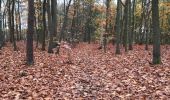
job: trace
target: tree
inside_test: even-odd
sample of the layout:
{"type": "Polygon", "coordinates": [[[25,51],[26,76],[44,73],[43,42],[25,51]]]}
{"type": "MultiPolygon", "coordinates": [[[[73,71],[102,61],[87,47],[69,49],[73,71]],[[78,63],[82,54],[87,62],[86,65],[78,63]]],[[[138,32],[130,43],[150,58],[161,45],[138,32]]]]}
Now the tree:
{"type": "Polygon", "coordinates": [[[22,36],[21,35],[21,16],[20,12],[21,14],[20,9],[19,3],[20,5],[20,0],[18,0],[18,8],[17,12],[18,14],[18,18],[19,30],[19,39],[20,41],[22,36]]]}
{"type": "MultiPolygon", "coordinates": [[[[48,18],[49,24],[51,24],[53,25],[49,25],[52,27],[50,28],[49,29],[49,30],[50,34],[49,32],[50,37],[48,49],[48,53],[53,53],[53,49],[52,51],[53,47],[53,37],[56,31],[56,0],[51,0],[51,9],[48,8],[47,11],[48,9],[48,18]]],[[[50,7],[50,1],[48,0],[48,7],[50,7]]]]}
{"type": "Polygon", "coordinates": [[[28,25],[27,36],[26,51],[26,60],[28,65],[30,65],[34,63],[33,54],[33,41],[34,27],[34,16],[35,12],[34,5],[34,0],[28,0],[28,25]]]}
{"type": "Polygon", "coordinates": [[[160,51],[160,28],[159,24],[160,26],[159,21],[159,11],[158,4],[159,4],[158,0],[152,0],[152,20],[153,34],[153,58],[152,63],[155,64],[160,64],[161,62],[161,57],[160,54],[161,56],[160,51]]]}
{"type": "Polygon", "coordinates": [[[44,0],[43,5],[43,28],[42,41],[42,49],[44,52],[45,48],[45,41],[46,27],[46,16],[45,18],[46,10],[46,0],[44,0]]]}
{"type": "Polygon", "coordinates": [[[14,48],[14,52],[15,51],[17,50],[15,36],[15,31],[14,26],[15,28],[14,23],[14,13],[15,1],[14,0],[12,1],[12,5],[11,16],[12,14],[11,19],[11,27],[10,31],[12,36],[12,40],[14,48]]]}
{"type": "Polygon", "coordinates": [[[120,43],[120,39],[121,27],[120,28],[121,20],[121,14],[120,16],[121,10],[121,4],[120,0],[117,0],[117,8],[116,21],[115,31],[116,33],[116,54],[120,54],[120,45],[119,47],[120,43]]]}
{"type": "Polygon", "coordinates": [[[67,27],[68,15],[69,10],[72,0],[69,0],[69,2],[66,8],[66,11],[64,16],[64,20],[60,34],[59,42],[60,40],[60,43],[63,38],[64,40],[66,25],[67,27]]]}
{"type": "MultiPolygon", "coordinates": [[[[2,48],[3,44],[4,36],[3,38],[2,28],[1,23],[2,25],[2,19],[0,19],[0,50],[2,48]]],[[[1,8],[1,0],[0,1],[0,17],[2,17],[1,8]]]]}
{"type": "Polygon", "coordinates": [[[124,42],[125,52],[129,51],[128,50],[128,46],[127,48],[128,41],[128,37],[129,29],[128,30],[129,26],[129,0],[126,0],[125,2],[124,15],[124,37],[123,35],[124,39],[124,40],[123,44],[124,42]]]}
{"type": "Polygon", "coordinates": [[[132,5],[132,27],[131,34],[131,38],[129,42],[129,49],[132,50],[134,48],[132,46],[134,38],[134,35],[135,31],[134,33],[135,23],[135,10],[136,6],[135,3],[136,5],[136,0],[133,0],[132,5]]]}
{"type": "Polygon", "coordinates": [[[106,25],[105,29],[106,33],[109,33],[109,29],[110,17],[110,4],[111,0],[106,0],[106,25]]]}

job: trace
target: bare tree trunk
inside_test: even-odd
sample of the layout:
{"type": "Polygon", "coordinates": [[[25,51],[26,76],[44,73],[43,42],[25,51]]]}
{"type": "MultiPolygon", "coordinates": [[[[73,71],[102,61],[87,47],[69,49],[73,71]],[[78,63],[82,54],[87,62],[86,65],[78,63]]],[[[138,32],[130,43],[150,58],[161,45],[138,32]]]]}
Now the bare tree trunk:
{"type": "Polygon", "coordinates": [[[22,36],[21,27],[21,14],[19,13],[21,13],[19,9],[20,9],[19,6],[20,0],[18,0],[18,11],[17,9],[19,18],[18,21],[19,19],[19,39],[20,41],[22,36]]]}
{"type": "Polygon", "coordinates": [[[121,23],[121,15],[120,17],[121,9],[121,5],[120,0],[117,0],[117,10],[116,21],[116,25],[115,23],[116,27],[115,25],[116,39],[116,54],[120,54],[120,45],[119,47],[120,43],[120,39],[121,29],[121,25],[120,27],[121,23]]]}
{"type": "Polygon", "coordinates": [[[77,9],[76,8],[76,4],[75,0],[74,1],[74,6],[73,17],[71,27],[71,42],[73,42],[74,34],[75,34],[75,30],[76,18],[76,13],[77,9]]]}
{"type": "Polygon", "coordinates": [[[27,49],[26,54],[26,60],[28,65],[32,65],[34,63],[33,54],[33,41],[34,27],[34,16],[35,12],[34,5],[34,0],[28,0],[28,25],[27,38],[26,51],[27,49]]]}
{"type": "Polygon", "coordinates": [[[46,15],[45,17],[46,13],[46,0],[44,0],[43,5],[43,28],[42,41],[42,51],[46,50],[45,49],[45,41],[46,27],[46,15]]]}
{"type": "Polygon", "coordinates": [[[60,34],[59,42],[60,40],[60,43],[63,38],[64,40],[66,26],[67,26],[68,17],[68,13],[71,3],[72,0],[69,0],[69,2],[66,8],[66,12],[64,17],[64,21],[62,27],[60,34]]]}
{"type": "Polygon", "coordinates": [[[106,0],[106,24],[105,29],[106,33],[107,33],[111,32],[109,30],[110,16],[110,4],[111,0],[106,0]]]}
{"type": "Polygon", "coordinates": [[[129,50],[130,50],[134,49],[132,47],[132,40],[133,42],[132,33],[132,19],[131,21],[132,17],[132,11],[131,7],[132,3],[131,5],[131,0],[129,0],[128,5],[128,19],[129,17],[128,21],[129,19],[128,28],[128,34],[129,46],[129,50]]]}
{"type": "Polygon", "coordinates": [[[133,49],[132,45],[134,40],[134,36],[135,30],[134,32],[135,26],[135,14],[136,4],[136,0],[133,0],[133,1],[132,5],[133,3],[132,7],[133,5],[132,10],[132,25],[131,36],[131,40],[129,44],[129,49],[132,50],[133,50],[133,49]]]}
{"type": "Polygon", "coordinates": [[[10,42],[12,43],[13,42],[12,38],[11,25],[11,11],[10,7],[11,9],[11,4],[10,0],[8,0],[7,3],[8,9],[7,7],[8,11],[7,9],[8,13],[8,25],[9,31],[10,35],[9,33],[10,37],[10,42]]]}
{"type": "Polygon", "coordinates": [[[127,43],[128,45],[128,32],[129,34],[128,30],[129,26],[128,27],[129,23],[129,15],[128,17],[129,12],[128,7],[129,9],[129,2],[128,4],[129,0],[126,0],[125,4],[124,15],[125,22],[124,23],[124,40],[125,52],[129,51],[128,50],[127,43]]]}
{"type": "Polygon", "coordinates": [[[17,20],[19,19],[18,16],[19,18],[17,10],[15,7],[15,21],[16,23],[15,28],[17,37],[16,40],[19,41],[19,37],[18,24],[19,21],[17,20]]]}
{"type": "MultiPolygon", "coordinates": [[[[47,5],[49,6],[47,7],[47,12],[48,12],[48,31],[49,31],[49,38],[51,38],[49,39],[48,53],[53,53],[53,50],[52,49],[54,49],[52,48],[52,43],[53,43],[53,32],[52,32],[52,25],[51,25],[52,24],[52,17],[51,17],[51,7],[50,7],[50,0],[47,0],[47,5]]],[[[52,1],[52,0],[51,0],[52,1]]]]}
{"type": "Polygon", "coordinates": [[[159,11],[158,4],[159,4],[158,0],[152,0],[152,20],[153,34],[154,32],[153,39],[153,62],[152,60],[153,64],[160,64],[161,63],[161,59],[160,46],[160,31],[159,16],[159,11]]]}
{"type": "Polygon", "coordinates": [[[11,19],[11,31],[13,44],[14,50],[15,52],[17,50],[15,38],[15,34],[14,23],[14,11],[15,1],[14,0],[12,1],[12,5],[11,16],[12,14],[11,19]]]}

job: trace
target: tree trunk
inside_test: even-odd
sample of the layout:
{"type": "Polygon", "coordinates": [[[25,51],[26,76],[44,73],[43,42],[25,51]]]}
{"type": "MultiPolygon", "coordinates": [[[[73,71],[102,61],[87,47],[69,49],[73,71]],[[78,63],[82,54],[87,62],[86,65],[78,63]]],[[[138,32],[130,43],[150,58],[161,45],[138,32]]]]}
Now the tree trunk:
{"type": "Polygon", "coordinates": [[[133,1],[132,5],[133,3],[132,11],[132,25],[131,36],[131,40],[129,44],[129,49],[132,50],[133,50],[133,49],[132,45],[134,40],[134,36],[135,30],[134,32],[135,26],[135,11],[136,7],[135,3],[136,5],[136,0],[133,0],[133,1]]]}
{"type": "MultiPolygon", "coordinates": [[[[51,11],[50,7],[51,9],[50,4],[50,0],[47,0],[47,5],[48,5],[47,9],[48,15],[48,27],[49,37],[50,39],[49,40],[48,53],[53,53],[53,49],[52,51],[53,47],[52,49],[53,38],[52,25],[51,26],[52,22],[51,11]]],[[[51,0],[51,1],[52,1],[53,0],[51,0]]]]}
{"type": "Polygon", "coordinates": [[[26,60],[28,65],[32,65],[34,63],[33,54],[33,41],[34,27],[34,16],[35,12],[34,5],[34,0],[28,0],[28,24],[27,37],[26,52],[26,57],[27,59],[26,60]]]}
{"type": "Polygon", "coordinates": [[[69,0],[69,2],[66,8],[66,12],[64,16],[64,20],[60,34],[59,42],[61,42],[62,39],[64,39],[66,26],[67,26],[68,17],[68,13],[71,3],[72,0],[69,0]]]}
{"type": "Polygon", "coordinates": [[[76,1],[74,0],[74,6],[73,17],[71,27],[71,42],[73,42],[74,35],[75,33],[75,31],[76,27],[75,29],[76,21],[76,11],[77,13],[76,5],[76,1]]]}
{"type": "Polygon", "coordinates": [[[8,11],[7,9],[8,13],[8,24],[9,32],[10,34],[9,33],[10,37],[10,42],[12,43],[13,42],[12,38],[11,25],[11,8],[10,10],[11,6],[11,2],[8,0],[7,3],[8,9],[7,7],[8,11]]]}
{"type": "Polygon", "coordinates": [[[130,50],[134,49],[132,47],[132,40],[133,42],[132,33],[132,21],[131,23],[132,19],[131,21],[132,17],[132,13],[131,4],[131,0],[129,0],[128,5],[128,21],[129,19],[128,23],[129,21],[128,26],[128,34],[129,46],[129,50],[130,50]]]}
{"type": "Polygon", "coordinates": [[[124,42],[125,52],[129,51],[128,50],[127,43],[128,45],[128,32],[129,34],[128,30],[129,26],[128,27],[129,21],[129,15],[128,17],[129,12],[128,7],[129,9],[129,3],[128,5],[129,0],[126,0],[125,4],[124,15],[124,20],[125,18],[124,22],[125,20],[124,25],[124,42]]]}
{"type": "Polygon", "coordinates": [[[111,0],[106,0],[106,24],[105,29],[106,33],[109,33],[109,29],[110,19],[110,12],[111,14],[110,9],[110,4],[111,0]]]}
{"type": "Polygon", "coordinates": [[[19,9],[19,4],[20,0],[18,0],[18,11],[17,9],[18,13],[19,20],[18,18],[19,22],[18,21],[19,25],[19,39],[20,41],[22,36],[21,27],[21,14],[19,13],[21,13],[19,9]]]}
{"type": "Polygon", "coordinates": [[[120,10],[121,6],[120,0],[117,0],[117,9],[116,22],[115,30],[116,34],[116,54],[120,54],[120,45],[119,47],[120,43],[120,38],[121,28],[120,23],[121,25],[121,15],[120,17],[121,9],[120,10]]]}
{"type": "Polygon", "coordinates": [[[161,56],[160,51],[160,28],[159,24],[160,26],[159,21],[159,11],[158,4],[159,4],[158,0],[152,0],[152,20],[153,34],[154,32],[153,37],[153,61],[152,59],[153,64],[160,64],[161,63],[161,59],[160,54],[161,56]]]}
{"type": "Polygon", "coordinates": [[[43,5],[43,28],[42,41],[42,51],[46,50],[45,49],[45,41],[46,27],[46,15],[45,17],[46,13],[46,0],[44,0],[43,5]]]}
{"type": "Polygon", "coordinates": [[[18,21],[19,23],[18,18],[19,20],[18,16],[19,18],[17,10],[15,7],[15,21],[16,23],[15,27],[17,38],[16,40],[19,41],[19,35],[18,26],[18,21]]]}
{"type": "Polygon", "coordinates": [[[14,23],[14,11],[15,1],[14,0],[12,1],[12,5],[11,16],[12,14],[11,19],[11,31],[13,44],[14,50],[15,52],[17,50],[15,38],[15,30],[14,26],[15,28],[14,23]]]}

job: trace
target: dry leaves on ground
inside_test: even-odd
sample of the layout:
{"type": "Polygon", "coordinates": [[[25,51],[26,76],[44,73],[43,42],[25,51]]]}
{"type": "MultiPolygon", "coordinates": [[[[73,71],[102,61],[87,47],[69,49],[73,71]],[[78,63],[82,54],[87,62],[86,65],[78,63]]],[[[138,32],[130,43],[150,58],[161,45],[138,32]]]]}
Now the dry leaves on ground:
{"type": "Polygon", "coordinates": [[[97,50],[97,44],[90,44],[80,43],[77,47],[73,49],[71,55],[72,63],[67,63],[67,55],[65,55],[63,48],[60,55],[53,54],[49,54],[45,51],[41,51],[38,49],[34,49],[35,63],[33,66],[29,66],[25,65],[25,45],[22,41],[16,44],[20,45],[19,50],[14,52],[10,44],[7,44],[2,50],[0,56],[0,99],[10,100],[29,99],[27,100],[38,99],[50,100],[59,99],[72,99],[76,100],[87,99],[93,100],[98,99],[112,100],[131,99],[154,99],[152,100],[161,99],[166,100],[170,99],[170,46],[166,45],[161,47],[162,53],[162,64],[153,66],[148,63],[152,61],[152,50],[151,45],[149,51],[144,50],[144,46],[135,45],[134,50],[127,53],[123,52],[123,49],[121,55],[114,55],[115,50],[113,49],[116,47],[109,46],[110,49],[105,53],[101,50],[97,50]]]}

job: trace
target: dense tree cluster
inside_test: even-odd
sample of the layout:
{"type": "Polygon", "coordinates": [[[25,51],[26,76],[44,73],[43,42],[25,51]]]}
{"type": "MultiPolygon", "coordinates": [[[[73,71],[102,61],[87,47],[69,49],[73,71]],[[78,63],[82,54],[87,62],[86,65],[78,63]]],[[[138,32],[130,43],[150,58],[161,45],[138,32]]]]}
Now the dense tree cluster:
{"type": "Polygon", "coordinates": [[[36,42],[36,47],[39,47],[39,43],[43,44],[40,49],[45,50],[48,45],[48,53],[53,53],[54,44],[58,41],[59,44],[62,41],[66,41],[71,44],[75,44],[78,42],[86,42],[90,43],[96,41],[100,41],[102,49],[103,46],[106,52],[107,41],[111,41],[116,43],[116,54],[120,54],[121,44],[124,47],[126,52],[133,49],[133,43],[146,44],[145,49],[148,50],[148,45],[153,43],[153,63],[161,63],[160,54],[160,44],[166,44],[170,42],[170,34],[169,36],[170,24],[169,4],[168,0],[160,0],[162,1],[154,0],[117,0],[117,4],[115,0],[103,0],[105,1],[97,0],[65,0],[61,1],[53,0],[32,0],[30,3],[30,0],[0,0],[1,5],[0,8],[1,12],[0,29],[1,33],[0,36],[0,46],[1,48],[6,41],[10,41],[13,45],[15,52],[17,49],[16,41],[23,40],[27,40],[27,59],[33,60],[33,40],[37,41],[36,42]],[[22,4],[28,5],[28,19],[27,23],[28,28],[24,30],[22,23],[22,4]]]}

